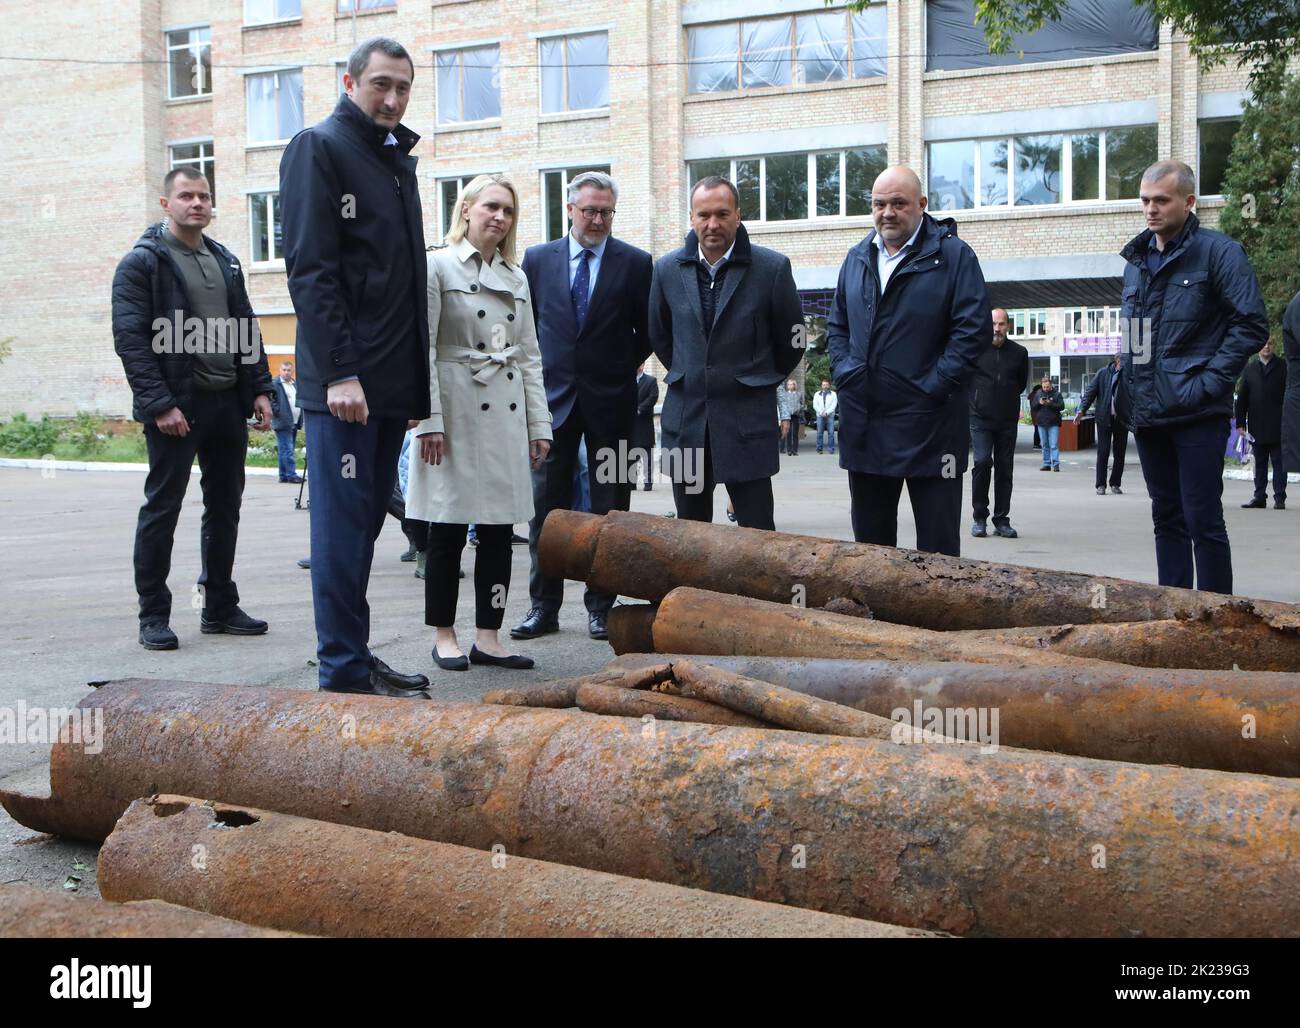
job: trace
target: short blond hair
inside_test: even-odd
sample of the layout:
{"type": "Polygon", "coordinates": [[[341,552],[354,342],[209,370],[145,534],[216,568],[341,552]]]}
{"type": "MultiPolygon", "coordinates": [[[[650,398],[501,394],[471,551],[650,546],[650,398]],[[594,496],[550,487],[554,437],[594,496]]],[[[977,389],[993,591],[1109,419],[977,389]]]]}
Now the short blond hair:
{"type": "Polygon", "coordinates": [[[516,264],[515,243],[520,214],[518,192],[511,179],[503,174],[483,174],[475,177],[460,190],[454,208],[452,224],[443,241],[450,245],[457,245],[467,236],[468,225],[464,213],[464,207],[467,201],[471,206],[488,186],[497,185],[506,189],[511,193],[515,207],[515,214],[510,228],[498,246],[498,251],[508,264],[516,264]]]}

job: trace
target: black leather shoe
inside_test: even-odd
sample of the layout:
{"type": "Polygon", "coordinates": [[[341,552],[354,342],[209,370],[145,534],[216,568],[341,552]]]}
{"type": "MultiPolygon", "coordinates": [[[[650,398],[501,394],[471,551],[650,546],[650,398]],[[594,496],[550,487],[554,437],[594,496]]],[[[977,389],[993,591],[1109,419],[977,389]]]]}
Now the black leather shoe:
{"type": "Polygon", "coordinates": [[[372,671],[372,676],[376,676],[398,689],[409,690],[425,689],[430,685],[429,680],[424,674],[404,674],[397,672],[375,656],[372,671]]]}
{"type": "Polygon", "coordinates": [[[533,659],[519,655],[513,654],[503,657],[499,657],[485,653],[474,645],[471,649],[468,660],[473,664],[497,666],[510,669],[532,669],[535,663],[533,659]]]}
{"type": "Polygon", "coordinates": [[[1120,486],[1116,485],[1110,487],[1111,493],[1116,494],[1122,494],[1122,490],[1120,486]]]}
{"type": "Polygon", "coordinates": [[[971,534],[972,536],[978,538],[982,538],[987,536],[987,532],[986,523],[982,521],[976,521],[972,523],[971,534]]]}
{"type": "Polygon", "coordinates": [[[608,640],[607,615],[603,614],[592,614],[589,619],[589,634],[591,638],[601,640],[608,640]]]}
{"type": "Polygon", "coordinates": [[[1274,510],[1281,510],[1285,509],[1285,500],[1275,500],[1274,505],[1274,510]]]}
{"type": "Polygon", "coordinates": [[[201,634],[228,634],[248,636],[265,634],[268,629],[268,622],[251,617],[236,606],[230,613],[219,618],[210,618],[205,614],[201,614],[201,634]]]}
{"type": "Polygon", "coordinates": [[[1106,488],[1103,486],[1098,486],[1095,490],[1098,495],[1106,495],[1106,488]]]}
{"type": "Polygon", "coordinates": [[[1000,524],[995,526],[993,534],[998,537],[1011,538],[1018,538],[1018,532],[1008,524],[1000,524]]]}
{"type": "Polygon", "coordinates": [[[376,673],[372,671],[368,679],[350,686],[335,687],[329,688],[321,687],[319,691],[343,694],[373,695],[404,698],[431,700],[430,694],[423,689],[403,689],[392,686],[376,673]]]}
{"type": "Polygon", "coordinates": [[[1261,498],[1253,498],[1252,500],[1241,505],[1243,509],[1263,509],[1267,507],[1267,503],[1265,499],[1261,498]]]}
{"type": "Polygon", "coordinates": [[[178,650],[178,638],[165,621],[142,624],[139,629],[139,642],[146,650],[178,650]]]}
{"type": "Polygon", "coordinates": [[[297,566],[302,569],[310,570],[311,566],[310,558],[304,558],[297,561],[297,566]]]}
{"type": "Polygon", "coordinates": [[[441,657],[435,644],[431,652],[434,663],[441,669],[451,671],[461,671],[468,670],[470,661],[464,654],[454,657],[441,657]]]}
{"type": "Polygon", "coordinates": [[[531,639],[559,631],[558,616],[554,614],[548,614],[540,608],[535,607],[529,610],[524,620],[509,631],[512,639],[531,639]]]}

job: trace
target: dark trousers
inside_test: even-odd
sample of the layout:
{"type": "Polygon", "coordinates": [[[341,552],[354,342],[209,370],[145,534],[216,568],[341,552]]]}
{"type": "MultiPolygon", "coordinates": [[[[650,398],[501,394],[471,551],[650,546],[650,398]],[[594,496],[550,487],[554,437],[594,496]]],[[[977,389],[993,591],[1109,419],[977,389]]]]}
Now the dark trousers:
{"type": "MultiPolygon", "coordinates": [[[[588,480],[591,513],[603,515],[611,510],[628,510],[630,505],[630,469],[620,466],[620,439],[605,434],[596,426],[586,424],[579,406],[576,402],[570,414],[554,432],[551,448],[542,467],[532,472],[534,511],[529,534],[530,566],[529,588],[531,605],[553,616],[562,606],[564,579],[541,575],[538,558],[538,543],[547,514],[554,509],[572,509],[579,445],[587,434],[588,480]]],[[[615,595],[587,590],[583,596],[589,615],[607,614],[615,600],[615,595]]],[[[621,453],[628,453],[625,440],[621,453]]]]}
{"type": "Polygon", "coordinates": [[[370,416],[367,424],[347,423],[326,412],[305,411],[307,459],[312,494],[310,508],[311,575],[320,686],[324,688],[352,686],[366,679],[374,663],[369,647],[370,615],[366,596],[376,540],[382,528],[397,476],[397,463],[406,426],[405,419],[370,416]]]}
{"type": "MultiPolygon", "coordinates": [[[[742,527],[774,530],[774,502],[771,479],[767,477],[748,481],[723,483],[730,497],[737,523],[742,527]]],[[[677,517],[684,520],[713,522],[713,494],[717,484],[713,467],[709,437],[706,429],[704,452],[699,470],[699,481],[691,483],[673,481],[673,494],[677,517]]],[[[679,472],[675,477],[683,477],[679,472]]]]}
{"type": "Polygon", "coordinates": [[[1232,593],[1232,572],[1230,547],[1222,510],[1222,474],[1229,424],[1226,418],[1216,417],[1167,427],[1137,429],[1134,434],[1142,469],[1151,500],[1159,584],[1192,589],[1195,569],[1195,587],[1207,592],[1232,593]]]}
{"type": "Polygon", "coordinates": [[[236,389],[213,392],[194,391],[188,434],[183,437],[164,435],[151,421],[143,427],[150,467],[145,484],[145,502],[139,511],[134,549],[134,569],[141,624],[170,620],[172,595],[166,584],[171,565],[174,534],[196,454],[200,465],[203,512],[201,524],[201,571],[198,584],[204,614],[218,618],[228,615],[240,601],[232,575],[245,474],[248,430],[236,389]]]}
{"type": "Polygon", "coordinates": [[[1098,489],[1107,485],[1107,467],[1113,450],[1113,464],[1110,471],[1109,484],[1115,487],[1121,486],[1129,430],[1114,417],[1104,421],[1098,418],[1095,424],[1097,449],[1096,478],[1095,484],[1098,489]]]}
{"type": "Polygon", "coordinates": [[[994,492],[993,521],[995,525],[1009,524],[1009,508],[1013,485],[1014,452],[1017,439],[1017,424],[1013,422],[999,427],[987,427],[971,424],[973,449],[972,482],[973,517],[976,522],[985,522],[989,516],[989,486],[992,478],[994,492]]]}
{"type": "MultiPolygon", "coordinates": [[[[425,588],[425,623],[431,627],[446,628],[454,626],[458,601],[460,564],[467,537],[468,526],[463,524],[430,523],[425,588]]],[[[513,525],[476,524],[478,546],[476,550],[474,578],[477,628],[496,630],[502,626],[511,575],[513,525]]]]}
{"type": "Polygon", "coordinates": [[[279,469],[279,477],[282,482],[294,478],[297,474],[294,449],[296,431],[292,429],[275,431],[277,442],[279,469]]]}
{"type": "Polygon", "coordinates": [[[798,455],[799,432],[801,423],[801,415],[797,414],[792,414],[783,444],[784,452],[793,455],[798,455]]]}
{"type": "Polygon", "coordinates": [[[653,415],[647,416],[638,415],[635,425],[632,442],[638,467],[638,479],[646,491],[652,488],[654,473],[653,453],[655,446],[655,431],[653,415]]]}
{"type": "Polygon", "coordinates": [[[1257,441],[1253,445],[1255,485],[1254,498],[1261,501],[1266,499],[1268,479],[1268,467],[1271,459],[1273,470],[1273,493],[1275,501],[1285,502],[1287,478],[1282,462],[1282,448],[1280,443],[1261,443],[1257,441]]]}
{"type": "Polygon", "coordinates": [[[849,471],[852,525],[855,541],[897,547],[897,509],[904,481],[906,483],[915,521],[918,550],[960,556],[959,526],[962,496],[962,477],[891,477],[849,471]]]}

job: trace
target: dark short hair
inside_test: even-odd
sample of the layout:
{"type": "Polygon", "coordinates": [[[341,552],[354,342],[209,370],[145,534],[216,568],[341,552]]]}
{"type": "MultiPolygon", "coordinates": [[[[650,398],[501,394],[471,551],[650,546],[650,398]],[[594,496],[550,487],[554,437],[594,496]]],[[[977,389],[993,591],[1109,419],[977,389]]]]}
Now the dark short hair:
{"type": "Polygon", "coordinates": [[[711,175],[700,179],[692,187],[689,200],[692,207],[695,192],[701,189],[711,189],[724,186],[731,192],[736,209],[739,210],[739,200],[737,188],[731,181],[723,176],[711,175]]]}
{"type": "Polygon", "coordinates": [[[163,181],[163,195],[170,196],[174,182],[179,176],[195,180],[202,179],[206,181],[206,177],[203,172],[195,168],[187,166],[180,166],[169,171],[163,181]]]}
{"type": "Polygon", "coordinates": [[[414,63],[407,50],[398,42],[390,37],[376,36],[363,41],[353,50],[348,59],[346,69],[349,76],[355,81],[359,81],[369,62],[371,54],[377,51],[396,59],[406,59],[410,64],[414,78],[414,63]]]}

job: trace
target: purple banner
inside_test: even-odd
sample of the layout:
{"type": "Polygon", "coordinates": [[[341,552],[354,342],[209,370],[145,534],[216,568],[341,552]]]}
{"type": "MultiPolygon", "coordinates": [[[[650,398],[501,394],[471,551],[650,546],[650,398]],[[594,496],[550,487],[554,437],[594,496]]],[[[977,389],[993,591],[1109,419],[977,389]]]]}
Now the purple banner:
{"type": "Polygon", "coordinates": [[[1062,349],[1063,354],[1113,354],[1121,351],[1123,335],[1064,335],[1062,349]]]}

